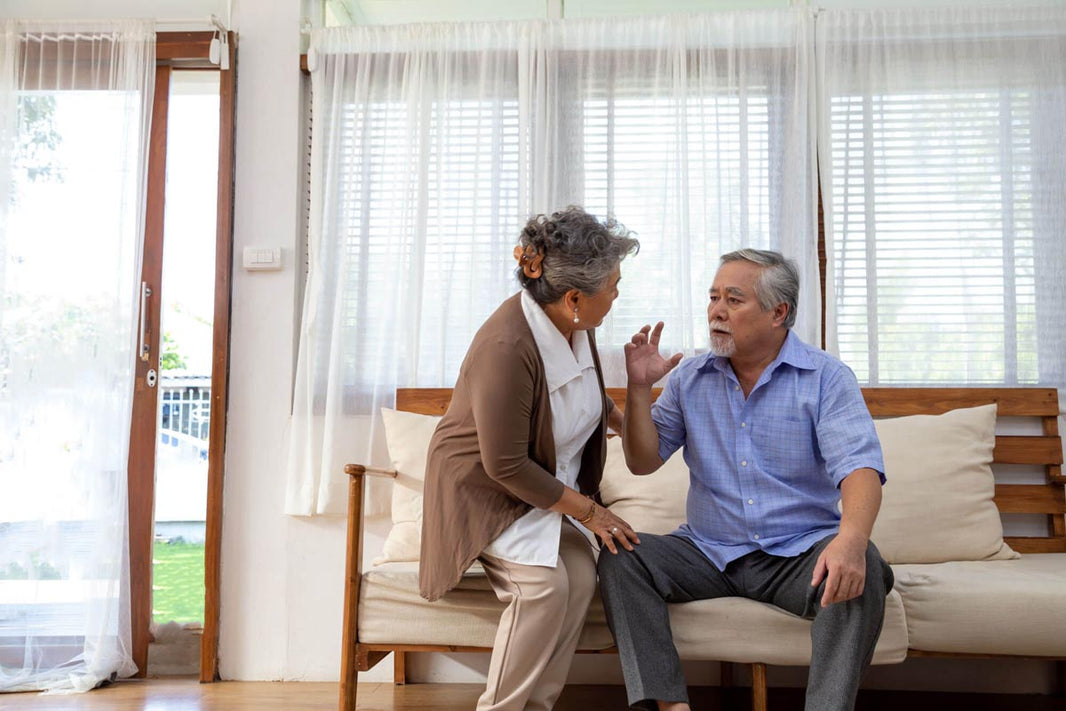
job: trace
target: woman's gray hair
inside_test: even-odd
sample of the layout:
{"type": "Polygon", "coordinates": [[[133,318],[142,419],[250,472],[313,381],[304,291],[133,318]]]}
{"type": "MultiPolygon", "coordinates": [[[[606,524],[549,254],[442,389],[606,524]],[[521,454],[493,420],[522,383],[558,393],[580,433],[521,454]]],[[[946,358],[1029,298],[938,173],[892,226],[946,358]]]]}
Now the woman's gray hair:
{"type": "Polygon", "coordinates": [[[794,261],[775,251],[761,250],[746,248],[727,253],[721,257],[721,263],[740,261],[747,261],[762,267],[754,285],[755,293],[761,307],[765,311],[769,311],[781,303],[786,303],[790,308],[783,324],[785,328],[792,328],[796,320],[800,284],[799,273],[794,261]]]}
{"type": "Polygon", "coordinates": [[[535,279],[526,275],[520,265],[515,272],[520,283],[540,305],[554,303],[572,288],[586,295],[593,295],[603,289],[612,272],[626,256],[639,250],[639,240],[630,236],[631,232],[612,218],[601,221],[578,206],[570,206],[549,216],[539,214],[528,221],[521,234],[519,245],[523,250],[530,247],[543,256],[541,275],[535,279]]]}

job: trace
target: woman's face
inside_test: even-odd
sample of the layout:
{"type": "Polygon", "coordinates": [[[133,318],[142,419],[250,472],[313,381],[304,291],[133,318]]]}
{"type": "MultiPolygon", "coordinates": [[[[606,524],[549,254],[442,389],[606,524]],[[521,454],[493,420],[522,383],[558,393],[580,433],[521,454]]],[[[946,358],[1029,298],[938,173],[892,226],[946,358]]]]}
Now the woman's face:
{"type": "Polygon", "coordinates": [[[611,273],[602,289],[594,295],[580,294],[578,304],[578,315],[580,322],[574,326],[581,330],[599,327],[619,293],[618,286],[620,279],[620,265],[617,265],[611,273]]]}

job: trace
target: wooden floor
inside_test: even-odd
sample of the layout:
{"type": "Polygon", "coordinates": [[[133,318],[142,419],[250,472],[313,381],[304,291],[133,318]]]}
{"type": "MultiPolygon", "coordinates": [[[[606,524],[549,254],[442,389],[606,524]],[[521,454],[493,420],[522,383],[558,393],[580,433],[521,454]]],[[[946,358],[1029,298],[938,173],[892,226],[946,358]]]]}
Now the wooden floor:
{"type": "MultiPolygon", "coordinates": [[[[224,682],[201,685],[194,679],[123,680],[107,687],[79,695],[0,694],[0,709],[7,711],[35,710],[150,711],[284,711],[302,709],[331,710],[337,708],[337,683],[224,682]]],[[[1046,696],[1015,695],[955,694],[863,691],[855,711],[1062,711],[1066,708],[1066,701],[1046,696]]],[[[398,686],[388,683],[359,684],[359,709],[382,711],[471,711],[483,687],[470,684],[413,684],[398,686]]],[[[587,711],[625,708],[624,689],[616,686],[574,686],[567,687],[555,711],[587,711]]],[[[727,692],[717,688],[696,687],[691,690],[693,706],[700,711],[744,711],[750,707],[747,693],[743,688],[727,692]]],[[[769,705],[770,711],[801,711],[803,707],[802,691],[794,689],[770,689],[769,705]]]]}

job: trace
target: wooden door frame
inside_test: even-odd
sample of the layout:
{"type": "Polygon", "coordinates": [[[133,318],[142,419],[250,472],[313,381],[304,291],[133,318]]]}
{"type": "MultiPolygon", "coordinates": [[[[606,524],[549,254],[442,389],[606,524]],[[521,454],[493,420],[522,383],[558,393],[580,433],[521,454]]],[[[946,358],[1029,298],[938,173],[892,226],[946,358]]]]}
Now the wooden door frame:
{"type": "Polygon", "coordinates": [[[168,106],[171,69],[168,65],[156,66],[147,173],[144,244],[140,280],[151,292],[151,297],[139,297],[138,307],[147,311],[139,314],[144,330],[138,338],[127,475],[128,495],[130,617],[132,641],[132,656],[140,677],[146,675],[151,614],[151,597],[155,454],[158,387],[145,384],[148,370],[159,371],[160,321],[160,287],[162,271],[164,208],[168,106]],[[147,360],[141,357],[142,343],[149,346],[147,360]]]}
{"type": "MultiPolygon", "coordinates": [[[[202,69],[220,72],[218,170],[211,392],[211,417],[209,426],[205,558],[205,605],[200,660],[200,682],[218,680],[218,659],[222,516],[227,408],[233,226],[233,198],[236,90],[236,34],[228,32],[229,69],[223,70],[208,61],[213,32],[157,32],[156,56],[157,68],[149,151],[146,206],[144,271],[161,275],[165,198],[166,128],[170,73],[175,69],[202,69]]],[[[153,535],[155,444],[153,436],[150,449],[131,450],[128,476],[130,504],[130,575],[132,654],[140,678],[146,676],[151,615],[151,555],[153,535]]],[[[157,315],[151,333],[151,362],[138,361],[136,388],[144,388],[144,374],[151,366],[158,370],[160,336],[157,315]]],[[[155,427],[158,388],[153,388],[150,412],[147,399],[134,413],[132,428],[155,427]]],[[[156,297],[154,309],[158,314],[160,299],[156,297]]]]}
{"type": "Polygon", "coordinates": [[[218,652],[220,621],[221,549],[226,426],[227,418],[233,237],[235,153],[236,68],[237,64],[235,33],[229,32],[229,70],[220,70],[220,99],[218,185],[216,223],[215,288],[214,302],[212,379],[205,554],[205,618],[201,643],[200,682],[219,681],[218,652]]]}

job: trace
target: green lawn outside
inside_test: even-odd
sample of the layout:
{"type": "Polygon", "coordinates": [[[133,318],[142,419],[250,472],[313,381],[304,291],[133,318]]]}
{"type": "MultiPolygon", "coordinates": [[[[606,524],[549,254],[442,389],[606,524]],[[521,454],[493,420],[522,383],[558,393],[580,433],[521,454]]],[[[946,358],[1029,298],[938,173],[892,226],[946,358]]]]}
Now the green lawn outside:
{"type": "Polygon", "coordinates": [[[154,623],[163,623],[171,621],[182,622],[202,622],[204,618],[204,600],[205,596],[204,577],[204,544],[170,543],[155,541],[153,555],[153,587],[152,614],[154,623]]]}

